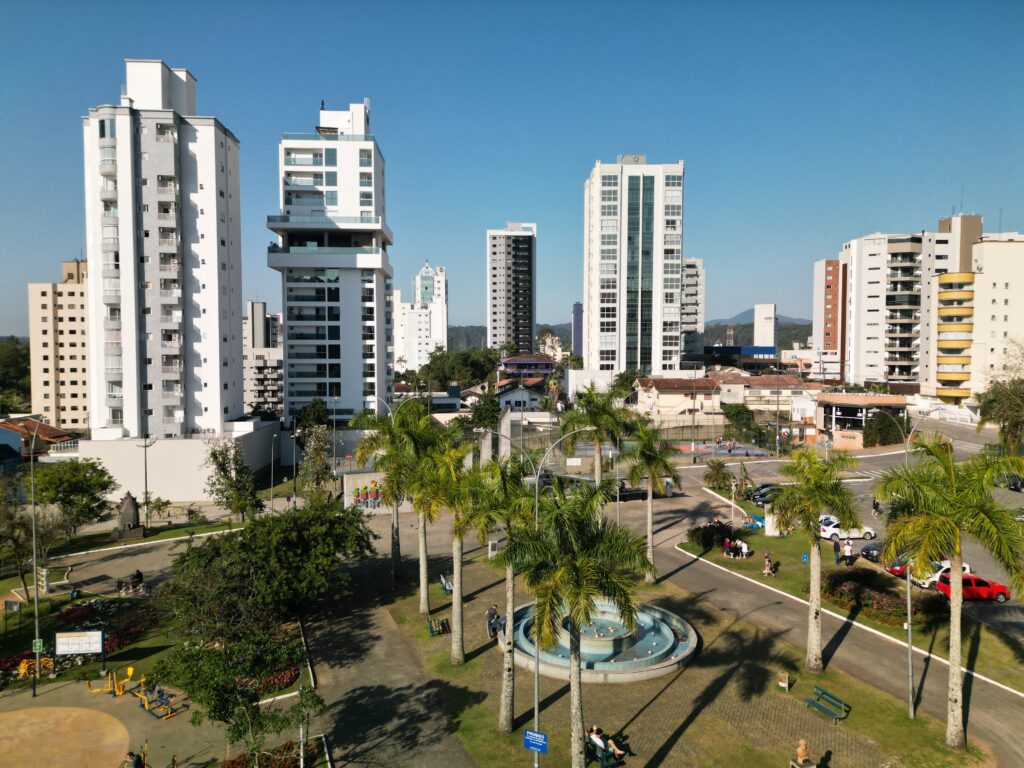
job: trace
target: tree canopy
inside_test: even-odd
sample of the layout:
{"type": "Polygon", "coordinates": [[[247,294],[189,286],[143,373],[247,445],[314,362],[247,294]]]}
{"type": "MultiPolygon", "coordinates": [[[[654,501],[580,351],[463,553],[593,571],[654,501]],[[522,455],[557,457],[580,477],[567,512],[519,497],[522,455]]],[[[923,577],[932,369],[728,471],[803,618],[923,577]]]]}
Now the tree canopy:
{"type": "Polygon", "coordinates": [[[238,442],[233,440],[220,440],[212,443],[209,449],[205,464],[210,470],[206,485],[206,491],[217,504],[243,520],[247,517],[263,509],[263,503],[257,493],[255,477],[238,442]]]}
{"type": "Polygon", "coordinates": [[[54,506],[59,510],[61,526],[66,536],[73,536],[82,525],[99,519],[106,505],[106,497],[118,489],[119,485],[99,461],[92,459],[69,459],[58,462],[38,465],[35,470],[35,487],[37,500],[54,506]]]}

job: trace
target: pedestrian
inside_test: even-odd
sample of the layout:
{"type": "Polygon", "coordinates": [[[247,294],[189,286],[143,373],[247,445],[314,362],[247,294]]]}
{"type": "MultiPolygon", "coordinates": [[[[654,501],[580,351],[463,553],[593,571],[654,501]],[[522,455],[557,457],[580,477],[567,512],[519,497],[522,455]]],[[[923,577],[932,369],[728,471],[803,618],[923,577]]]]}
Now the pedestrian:
{"type": "Polygon", "coordinates": [[[123,765],[126,768],[145,768],[145,764],[143,758],[132,751],[127,752],[123,765]]]}
{"type": "Polygon", "coordinates": [[[773,577],[775,576],[771,557],[770,552],[766,549],[764,559],[764,564],[763,575],[773,577]]]}
{"type": "Polygon", "coordinates": [[[853,555],[852,542],[847,538],[844,548],[844,555],[846,559],[846,563],[848,567],[853,565],[853,555]]]}
{"type": "Polygon", "coordinates": [[[835,561],[835,565],[839,565],[840,561],[840,545],[838,539],[833,540],[833,548],[835,561]]]}
{"type": "Polygon", "coordinates": [[[485,611],[485,625],[487,634],[489,639],[495,639],[495,633],[492,627],[494,620],[498,617],[497,605],[492,605],[485,611]]]}

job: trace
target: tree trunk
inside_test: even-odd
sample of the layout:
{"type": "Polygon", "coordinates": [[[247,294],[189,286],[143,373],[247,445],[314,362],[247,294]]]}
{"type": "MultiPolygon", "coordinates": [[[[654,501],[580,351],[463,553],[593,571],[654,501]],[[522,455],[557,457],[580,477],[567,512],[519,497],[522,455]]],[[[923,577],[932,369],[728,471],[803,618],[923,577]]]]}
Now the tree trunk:
{"type": "Polygon", "coordinates": [[[810,546],[809,560],[810,564],[810,574],[807,645],[805,664],[807,670],[811,672],[821,672],[823,668],[821,648],[821,563],[820,550],[817,539],[810,546]]]}
{"type": "MultiPolygon", "coordinates": [[[[17,568],[18,572],[18,576],[22,586],[24,592],[26,603],[29,599],[29,591],[27,586],[27,582],[25,576],[26,571],[22,567],[20,563],[19,563],[17,568]]],[[[38,574],[35,574],[36,578],[38,578],[38,574]]]]}
{"type": "Polygon", "coordinates": [[[452,570],[452,586],[451,631],[452,635],[450,660],[453,665],[463,664],[465,660],[464,639],[462,571],[463,559],[463,542],[461,538],[453,535],[452,548],[453,565],[452,570]]]}
{"type": "Polygon", "coordinates": [[[501,732],[512,733],[513,726],[515,678],[513,632],[513,625],[515,576],[512,564],[507,564],[505,570],[505,614],[506,622],[505,642],[503,648],[503,672],[498,727],[501,732]]]}
{"type": "Polygon", "coordinates": [[[430,608],[428,588],[427,521],[424,513],[419,513],[419,581],[420,601],[419,610],[421,614],[429,614],[430,608]]]}
{"type": "MultiPolygon", "coordinates": [[[[648,476],[647,501],[647,514],[646,518],[647,530],[647,560],[654,566],[653,499],[653,478],[648,476]]],[[[655,579],[655,575],[653,571],[645,575],[645,583],[654,583],[655,579]]]]}
{"type": "Polygon", "coordinates": [[[580,629],[577,623],[570,618],[569,632],[570,636],[570,747],[572,762],[572,768],[585,768],[584,738],[584,725],[582,699],[580,640],[580,629]]]}
{"type": "Polygon", "coordinates": [[[596,485],[600,486],[602,479],[602,466],[601,443],[599,439],[595,438],[594,441],[594,461],[595,481],[596,485]]]}
{"type": "Polygon", "coordinates": [[[950,558],[950,622],[947,719],[946,740],[947,747],[959,751],[965,750],[966,744],[963,721],[961,627],[963,592],[962,556],[959,552],[959,543],[958,552],[950,558]]]}
{"type": "Polygon", "coordinates": [[[399,506],[397,500],[392,508],[391,531],[391,547],[392,575],[395,580],[401,578],[401,557],[399,527],[399,506]]]}

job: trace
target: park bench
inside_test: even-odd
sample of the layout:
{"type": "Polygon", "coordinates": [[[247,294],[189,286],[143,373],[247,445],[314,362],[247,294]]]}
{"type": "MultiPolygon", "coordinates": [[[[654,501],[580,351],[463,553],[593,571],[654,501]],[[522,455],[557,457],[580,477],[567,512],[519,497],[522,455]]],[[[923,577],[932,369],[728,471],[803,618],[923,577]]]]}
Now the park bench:
{"type": "Polygon", "coordinates": [[[788,692],[793,685],[793,681],[789,674],[783,670],[778,673],[778,684],[780,688],[782,688],[788,692]]]}
{"type": "Polygon", "coordinates": [[[835,695],[818,686],[814,686],[814,698],[809,698],[805,699],[805,704],[832,718],[835,723],[837,723],[848,716],[851,710],[851,706],[835,695]]]}
{"type": "Polygon", "coordinates": [[[617,761],[614,756],[608,755],[603,750],[599,750],[596,744],[587,736],[585,739],[588,757],[595,760],[600,768],[613,768],[613,766],[619,765],[622,761],[617,761]]]}
{"type": "Polygon", "coordinates": [[[435,619],[428,619],[427,621],[429,632],[432,637],[444,634],[449,634],[451,630],[450,624],[448,619],[443,619],[439,620],[435,619]]]}
{"type": "Polygon", "coordinates": [[[452,583],[445,578],[444,574],[440,574],[440,583],[442,590],[445,595],[451,595],[453,591],[453,587],[452,583]]]}

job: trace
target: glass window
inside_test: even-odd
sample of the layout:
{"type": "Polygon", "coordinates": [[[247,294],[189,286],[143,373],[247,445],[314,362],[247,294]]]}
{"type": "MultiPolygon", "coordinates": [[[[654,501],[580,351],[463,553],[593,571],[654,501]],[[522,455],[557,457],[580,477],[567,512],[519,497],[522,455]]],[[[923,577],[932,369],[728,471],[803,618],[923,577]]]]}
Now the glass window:
{"type": "Polygon", "coordinates": [[[618,187],[618,177],[614,175],[602,175],[602,187],[618,187]]]}
{"type": "Polygon", "coordinates": [[[325,184],[328,186],[337,186],[337,172],[333,171],[325,172],[325,184]]]}
{"type": "Polygon", "coordinates": [[[360,167],[372,167],[372,151],[368,149],[361,149],[359,152],[359,163],[360,167]]]}
{"type": "Polygon", "coordinates": [[[337,165],[337,148],[326,148],[324,154],[325,160],[324,162],[325,166],[334,167],[337,165]]]}
{"type": "Polygon", "coordinates": [[[368,207],[373,205],[373,196],[372,192],[360,192],[360,206],[368,207]]]}
{"type": "Polygon", "coordinates": [[[337,191],[333,190],[325,191],[325,205],[330,206],[337,206],[337,191]]]}
{"type": "Polygon", "coordinates": [[[665,187],[682,187],[682,175],[665,175],[665,187]]]}

